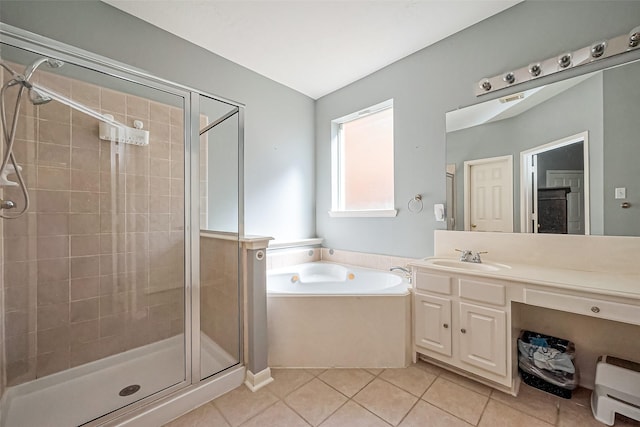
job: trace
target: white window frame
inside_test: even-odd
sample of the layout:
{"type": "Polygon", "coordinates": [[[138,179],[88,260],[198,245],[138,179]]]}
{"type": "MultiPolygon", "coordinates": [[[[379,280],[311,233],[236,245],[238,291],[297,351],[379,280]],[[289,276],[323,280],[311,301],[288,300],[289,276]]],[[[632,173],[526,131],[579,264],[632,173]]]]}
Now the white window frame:
{"type": "MultiPolygon", "coordinates": [[[[344,165],[342,160],[343,156],[342,152],[343,148],[340,142],[342,138],[342,124],[382,111],[386,109],[393,108],[393,99],[388,100],[348,115],[332,120],[331,124],[332,128],[331,157],[331,168],[332,188],[331,186],[332,208],[328,213],[330,217],[397,217],[397,209],[379,209],[357,210],[348,210],[344,209],[345,203],[341,179],[344,175],[344,165]]],[[[394,206],[395,204],[395,182],[393,191],[394,195],[394,206]]]]}

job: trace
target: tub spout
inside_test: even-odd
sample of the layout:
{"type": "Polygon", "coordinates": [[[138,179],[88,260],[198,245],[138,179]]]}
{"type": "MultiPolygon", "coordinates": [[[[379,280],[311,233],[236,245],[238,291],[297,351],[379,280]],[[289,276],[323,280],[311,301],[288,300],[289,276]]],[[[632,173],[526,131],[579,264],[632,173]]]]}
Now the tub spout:
{"type": "Polygon", "coordinates": [[[403,276],[409,280],[409,283],[411,283],[411,279],[412,275],[410,269],[404,267],[398,266],[394,266],[390,268],[390,271],[394,271],[398,270],[402,272],[403,272],[403,276]]]}

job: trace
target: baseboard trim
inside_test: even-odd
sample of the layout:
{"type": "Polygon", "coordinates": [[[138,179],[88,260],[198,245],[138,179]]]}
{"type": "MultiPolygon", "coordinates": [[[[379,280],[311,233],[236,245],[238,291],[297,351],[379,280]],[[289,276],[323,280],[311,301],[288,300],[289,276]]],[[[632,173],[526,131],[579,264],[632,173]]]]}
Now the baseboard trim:
{"type": "Polygon", "coordinates": [[[253,392],[254,392],[265,386],[273,381],[273,379],[271,376],[271,372],[269,366],[261,371],[255,374],[248,370],[246,370],[245,382],[243,383],[253,392]]]}

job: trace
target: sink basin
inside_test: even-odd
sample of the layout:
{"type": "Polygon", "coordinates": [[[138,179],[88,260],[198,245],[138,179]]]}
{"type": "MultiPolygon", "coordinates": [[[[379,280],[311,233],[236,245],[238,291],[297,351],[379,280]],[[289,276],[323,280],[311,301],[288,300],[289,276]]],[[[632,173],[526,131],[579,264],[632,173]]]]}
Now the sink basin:
{"type": "Polygon", "coordinates": [[[493,271],[497,271],[510,268],[509,266],[502,264],[495,263],[489,262],[477,263],[458,261],[460,260],[441,258],[443,259],[431,259],[427,260],[428,263],[439,267],[443,267],[460,270],[475,271],[483,271],[488,272],[493,271]]]}

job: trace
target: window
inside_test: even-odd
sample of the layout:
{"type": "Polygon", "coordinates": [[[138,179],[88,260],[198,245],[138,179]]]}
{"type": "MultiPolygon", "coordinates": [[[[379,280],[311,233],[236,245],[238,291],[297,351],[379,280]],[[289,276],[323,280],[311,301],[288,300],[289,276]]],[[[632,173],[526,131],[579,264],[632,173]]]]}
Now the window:
{"type": "Polygon", "coordinates": [[[333,136],[332,153],[332,210],[328,213],[332,216],[396,216],[397,212],[394,208],[394,157],[393,122],[393,101],[389,100],[366,109],[332,121],[333,136]]]}

